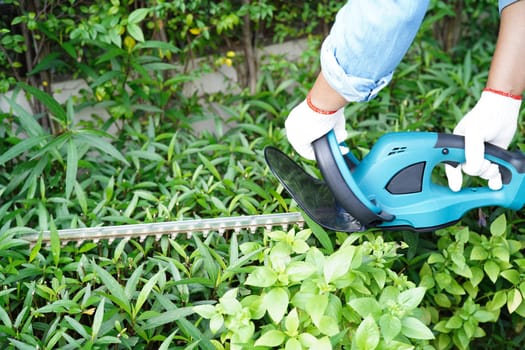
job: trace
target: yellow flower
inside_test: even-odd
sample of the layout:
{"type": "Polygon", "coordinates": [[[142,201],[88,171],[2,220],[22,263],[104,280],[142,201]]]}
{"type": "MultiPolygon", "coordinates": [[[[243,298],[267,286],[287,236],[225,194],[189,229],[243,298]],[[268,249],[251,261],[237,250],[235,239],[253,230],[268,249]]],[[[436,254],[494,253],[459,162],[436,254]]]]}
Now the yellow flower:
{"type": "Polygon", "coordinates": [[[228,58],[232,58],[236,56],[235,52],[230,50],[230,51],[227,52],[226,55],[228,58]]]}
{"type": "Polygon", "coordinates": [[[201,29],[199,28],[190,28],[189,30],[191,34],[195,35],[199,35],[201,33],[201,29]]]}

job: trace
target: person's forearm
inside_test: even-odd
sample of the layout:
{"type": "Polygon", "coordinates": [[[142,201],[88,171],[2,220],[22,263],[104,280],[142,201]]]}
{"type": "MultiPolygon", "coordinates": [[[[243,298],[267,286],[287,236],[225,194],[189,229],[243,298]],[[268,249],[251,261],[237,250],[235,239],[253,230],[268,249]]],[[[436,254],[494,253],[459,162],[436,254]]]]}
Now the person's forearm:
{"type": "Polygon", "coordinates": [[[493,89],[516,95],[521,95],[525,89],[525,1],[519,1],[504,8],[501,14],[501,19],[499,35],[488,78],[487,87],[493,89]]]}

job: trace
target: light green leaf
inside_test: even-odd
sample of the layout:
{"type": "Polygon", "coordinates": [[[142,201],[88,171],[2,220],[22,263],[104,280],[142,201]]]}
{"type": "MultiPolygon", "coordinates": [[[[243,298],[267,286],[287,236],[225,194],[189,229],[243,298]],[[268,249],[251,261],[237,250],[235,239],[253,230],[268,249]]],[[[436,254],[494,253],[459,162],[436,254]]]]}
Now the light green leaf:
{"type": "Polygon", "coordinates": [[[128,23],[132,23],[136,24],[140,22],[148,15],[149,11],[149,9],[147,8],[139,8],[130,13],[128,17],[128,23]]]}
{"type": "Polygon", "coordinates": [[[398,303],[404,307],[407,311],[415,309],[422,301],[425,294],[425,288],[421,287],[412,288],[407,290],[400,293],[397,299],[398,303]]]}
{"type": "Polygon", "coordinates": [[[520,281],[521,276],[519,272],[518,271],[513,269],[509,269],[501,272],[501,276],[507,280],[514,285],[518,285],[520,281]]]}
{"type": "Polygon", "coordinates": [[[324,315],[323,315],[319,321],[317,325],[318,329],[324,334],[328,336],[333,336],[339,333],[339,328],[337,320],[332,317],[324,315]]]}
{"type": "Polygon", "coordinates": [[[264,300],[263,302],[268,313],[272,319],[275,323],[279,323],[282,319],[288,307],[289,301],[289,297],[286,289],[282,288],[273,288],[264,296],[264,300]]]}
{"type": "Polygon", "coordinates": [[[206,304],[202,305],[197,305],[193,307],[193,310],[200,316],[206,319],[211,319],[215,314],[216,316],[217,312],[214,306],[209,304],[206,304]]]}
{"type": "Polygon", "coordinates": [[[375,298],[369,297],[365,297],[363,298],[359,298],[350,300],[348,304],[363,318],[365,318],[370,315],[377,316],[381,314],[381,307],[375,298]]]}
{"type": "Polygon", "coordinates": [[[291,336],[296,336],[299,326],[299,319],[298,315],[297,310],[298,309],[294,308],[288,314],[285,318],[285,329],[287,334],[291,336]]]}
{"type": "Polygon", "coordinates": [[[507,294],[507,306],[509,313],[513,313],[521,304],[523,300],[523,298],[521,292],[516,288],[512,289],[510,289],[507,294]]]}
{"type": "Polygon", "coordinates": [[[286,343],[285,346],[285,350],[302,350],[303,348],[300,342],[295,338],[289,338],[286,343]]]}
{"type": "Polygon", "coordinates": [[[380,339],[380,333],[379,328],[372,317],[368,316],[361,323],[356,331],[353,341],[355,342],[355,346],[352,346],[353,349],[366,350],[371,350],[376,349],[379,343],[380,339]]]}
{"type": "Polygon", "coordinates": [[[277,280],[277,273],[271,269],[265,266],[260,266],[262,267],[257,267],[249,274],[245,284],[254,286],[259,287],[269,287],[275,284],[277,280]]]}
{"type": "Polygon", "coordinates": [[[400,319],[390,314],[385,314],[379,318],[379,326],[381,330],[382,335],[387,342],[389,342],[392,340],[401,332],[402,324],[400,319]]]}
{"type": "Polygon", "coordinates": [[[285,338],[285,334],[282,332],[278,330],[270,330],[261,335],[261,337],[257,339],[257,340],[254,345],[256,346],[277,347],[284,343],[285,338]]]}
{"type": "Polygon", "coordinates": [[[401,329],[402,334],[409,338],[427,340],[435,338],[431,330],[422,322],[418,319],[413,317],[405,317],[402,321],[402,331],[401,329]]]}
{"type": "Polygon", "coordinates": [[[500,268],[498,264],[491,260],[488,261],[484,263],[484,270],[491,281],[494,283],[496,282],[499,276],[500,272],[500,268]]]}
{"type": "Polygon", "coordinates": [[[143,32],[140,26],[134,23],[128,23],[128,25],[126,27],[128,34],[132,37],[137,41],[139,42],[143,42],[145,41],[143,32]]]}
{"type": "Polygon", "coordinates": [[[493,236],[503,236],[505,233],[507,226],[507,224],[505,214],[501,214],[490,226],[490,231],[493,236]]]}
{"type": "Polygon", "coordinates": [[[482,246],[478,245],[474,246],[471,252],[470,257],[471,260],[477,260],[482,261],[487,259],[488,257],[488,253],[482,246]]]}
{"type": "Polygon", "coordinates": [[[228,315],[235,315],[242,311],[242,306],[240,302],[237,300],[237,296],[238,290],[237,288],[229,290],[219,299],[219,302],[222,308],[224,313],[228,315]]]}
{"type": "Polygon", "coordinates": [[[327,283],[330,283],[348,273],[353,257],[355,253],[355,246],[348,246],[327,257],[324,264],[323,269],[324,276],[327,283]]]}
{"type": "Polygon", "coordinates": [[[305,280],[317,271],[317,268],[311,264],[303,261],[293,261],[287,265],[286,269],[286,273],[288,276],[290,282],[300,282],[305,280]]]}

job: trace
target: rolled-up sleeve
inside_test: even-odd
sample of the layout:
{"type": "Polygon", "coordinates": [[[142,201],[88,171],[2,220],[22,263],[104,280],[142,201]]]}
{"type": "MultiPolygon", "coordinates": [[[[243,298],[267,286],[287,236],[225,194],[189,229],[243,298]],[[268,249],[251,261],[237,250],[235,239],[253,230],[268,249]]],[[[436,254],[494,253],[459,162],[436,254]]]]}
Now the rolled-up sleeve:
{"type": "Polygon", "coordinates": [[[501,13],[502,10],[506,7],[520,0],[499,0],[499,12],[501,13]]]}
{"type": "Polygon", "coordinates": [[[368,101],[375,97],[380,90],[390,82],[394,71],[409,48],[420,26],[428,6],[428,0],[414,1],[410,0],[390,1],[349,0],[338,13],[330,33],[323,43],[321,51],[321,66],[325,77],[329,84],[349,102],[362,101],[368,101]]]}

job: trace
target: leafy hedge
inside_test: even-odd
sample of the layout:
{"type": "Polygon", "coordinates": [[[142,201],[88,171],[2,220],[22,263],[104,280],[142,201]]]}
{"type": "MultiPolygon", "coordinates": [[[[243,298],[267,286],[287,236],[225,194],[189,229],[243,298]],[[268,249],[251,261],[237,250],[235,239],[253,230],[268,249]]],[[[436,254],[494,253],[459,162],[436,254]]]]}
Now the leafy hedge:
{"type": "MultiPolygon", "coordinates": [[[[101,1],[76,7],[60,1],[38,13],[22,8],[14,1],[4,1],[1,6],[15,6],[14,26],[2,29],[2,66],[24,57],[15,28],[26,26],[49,51],[39,53],[36,65],[16,64],[2,71],[2,89],[14,88],[15,96],[23,91],[33,98],[34,114],[24,110],[14,97],[3,97],[10,109],[0,113],[0,343],[8,349],[105,348],[165,349],[177,348],[234,349],[238,348],[335,349],[513,349],[524,344],[525,293],[522,213],[492,207],[469,213],[459,225],[428,234],[370,231],[350,234],[327,232],[309,221],[308,227],[276,228],[266,231],[170,237],[60,245],[55,229],[288,211],[297,209],[263,163],[262,149],[271,144],[293,155],[282,126],[288,111],[302,100],[318,69],[318,51],[321,35],[309,35],[307,50],[293,63],[282,56],[263,57],[258,63],[255,85],[231,82],[231,90],[203,96],[185,94],[184,84],[222,64],[232,64],[241,72],[248,72],[249,51],[242,41],[247,20],[256,43],[324,32],[339,2],[305,2],[304,6],[274,2],[145,2],[140,6],[101,1]],[[83,95],[59,104],[49,88],[53,75],[69,72],[88,81],[83,95]],[[50,246],[29,245],[19,236],[50,229],[54,236],[50,246]],[[197,134],[191,129],[192,121],[216,118],[216,131],[197,134]],[[76,113],[93,106],[108,112],[108,120],[97,114],[87,121],[77,121],[76,113]],[[188,69],[191,56],[212,53],[205,64],[188,69]],[[217,110],[230,122],[227,129],[219,120],[217,110]],[[226,50],[241,47],[234,56],[226,50]]],[[[390,84],[372,103],[351,105],[345,110],[351,134],[348,142],[359,157],[365,154],[381,133],[400,130],[450,131],[462,115],[475,103],[486,78],[497,27],[497,9],[490,1],[434,2],[415,43],[390,84]],[[458,43],[442,33],[455,19],[462,37],[458,43]],[[464,17],[449,17],[460,8],[464,17]]],[[[522,127],[512,147],[523,147],[522,127]]],[[[314,163],[298,159],[309,171],[316,172],[314,163]]]]}

